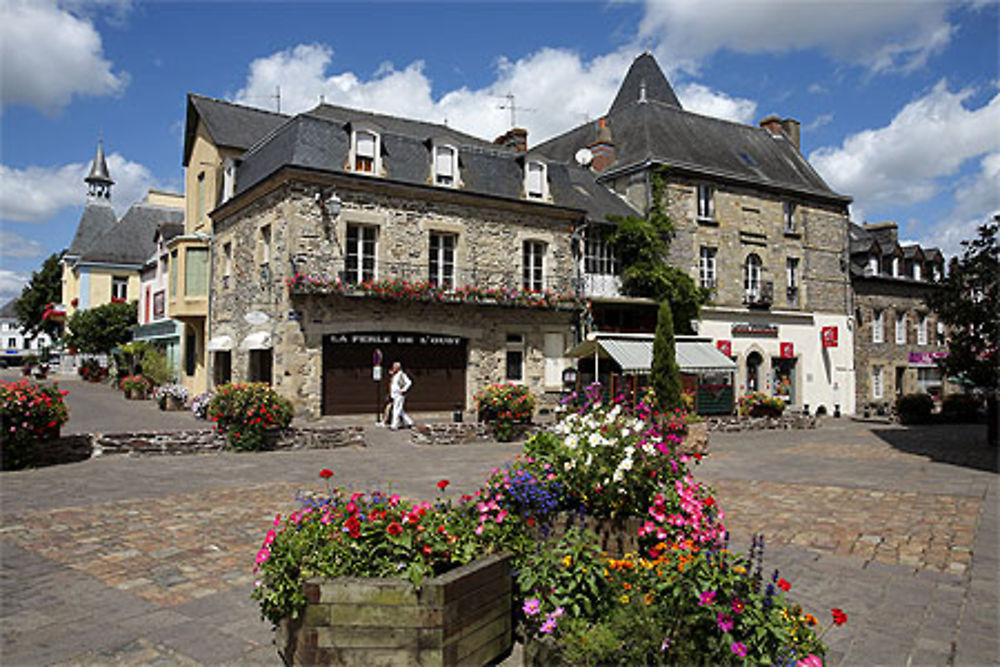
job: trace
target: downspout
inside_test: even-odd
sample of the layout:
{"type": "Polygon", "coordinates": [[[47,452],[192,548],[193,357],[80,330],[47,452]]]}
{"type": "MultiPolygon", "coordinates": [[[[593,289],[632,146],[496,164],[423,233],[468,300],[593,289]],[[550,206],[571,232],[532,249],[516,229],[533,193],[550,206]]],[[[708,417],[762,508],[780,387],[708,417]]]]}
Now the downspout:
{"type": "Polygon", "coordinates": [[[213,223],[213,234],[208,235],[209,245],[209,265],[207,311],[206,315],[204,349],[206,377],[204,390],[208,392],[212,385],[212,380],[214,368],[211,355],[208,349],[208,343],[211,339],[211,330],[213,297],[214,291],[213,287],[214,253],[214,220],[213,223]]]}

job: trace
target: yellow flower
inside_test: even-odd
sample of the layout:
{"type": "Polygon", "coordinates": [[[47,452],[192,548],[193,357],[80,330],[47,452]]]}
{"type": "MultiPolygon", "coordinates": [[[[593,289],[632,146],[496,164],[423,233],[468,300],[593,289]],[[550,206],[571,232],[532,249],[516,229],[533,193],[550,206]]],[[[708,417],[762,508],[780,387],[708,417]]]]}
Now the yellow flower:
{"type": "Polygon", "coordinates": [[[746,574],[746,569],[742,566],[733,566],[733,571],[740,575],[746,574]]]}
{"type": "Polygon", "coordinates": [[[647,606],[653,603],[654,597],[652,593],[647,593],[644,597],[644,602],[647,606]]]}
{"type": "Polygon", "coordinates": [[[569,554],[562,559],[562,563],[564,567],[569,567],[572,563],[572,558],[569,554]]]}
{"type": "Polygon", "coordinates": [[[629,595],[623,594],[620,598],[621,603],[624,604],[628,604],[630,601],[629,595]]]}
{"type": "Polygon", "coordinates": [[[817,626],[818,622],[815,616],[810,613],[806,613],[802,618],[805,623],[810,626],[817,626]]]}

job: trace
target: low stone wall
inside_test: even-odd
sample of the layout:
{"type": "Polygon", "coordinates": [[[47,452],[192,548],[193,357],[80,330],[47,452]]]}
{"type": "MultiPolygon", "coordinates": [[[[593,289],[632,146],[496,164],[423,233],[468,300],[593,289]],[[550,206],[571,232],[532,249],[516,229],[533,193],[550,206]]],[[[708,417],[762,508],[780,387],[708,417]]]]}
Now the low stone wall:
{"type": "Polygon", "coordinates": [[[760,430],[816,429],[819,419],[814,415],[789,414],[778,417],[737,417],[733,416],[719,417],[708,417],[706,421],[708,431],[736,432],[760,430]]]}
{"type": "Polygon", "coordinates": [[[459,445],[486,441],[492,439],[488,425],[481,422],[465,422],[453,423],[438,423],[416,424],[411,431],[411,443],[422,445],[459,445]]]}

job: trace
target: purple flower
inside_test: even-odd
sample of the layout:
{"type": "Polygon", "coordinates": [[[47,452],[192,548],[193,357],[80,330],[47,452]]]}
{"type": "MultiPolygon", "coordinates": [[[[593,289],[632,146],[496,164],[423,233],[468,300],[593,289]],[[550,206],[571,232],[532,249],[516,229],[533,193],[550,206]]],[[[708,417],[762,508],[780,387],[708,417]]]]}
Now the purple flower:
{"type": "Polygon", "coordinates": [[[714,602],[716,595],[716,591],[712,590],[710,591],[706,591],[700,594],[699,605],[702,606],[710,605],[714,602]]]}
{"type": "Polygon", "coordinates": [[[734,642],[731,646],[731,651],[735,654],[741,657],[746,657],[747,653],[747,649],[746,645],[741,642],[734,642]]]}
{"type": "Polygon", "coordinates": [[[733,620],[729,616],[725,615],[720,612],[717,616],[717,625],[719,629],[723,632],[729,632],[734,626],[733,620]]]}
{"type": "Polygon", "coordinates": [[[534,598],[525,601],[522,609],[527,616],[533,616],[539,612],[540,608],[540,599],[534,598]]]}
{"type": "Polygon", "coordinates": [[[540,628],[540,632],[544,634],[550,634],[556,629],[557,623],[556,619],[549,615],[544,622],[540,628]]]}

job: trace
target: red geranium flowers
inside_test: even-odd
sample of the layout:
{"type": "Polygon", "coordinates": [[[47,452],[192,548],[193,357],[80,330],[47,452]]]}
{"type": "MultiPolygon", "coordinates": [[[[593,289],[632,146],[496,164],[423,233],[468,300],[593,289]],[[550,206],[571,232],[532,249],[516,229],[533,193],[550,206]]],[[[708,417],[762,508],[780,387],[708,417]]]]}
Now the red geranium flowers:
{"type": "Polygon", "coordinates": [[[848,615],[838,608],[833,608],[831,611],[833,623],[838,626],[845,624],[848,619],[848,615]]]}
{"type": "Polygon", "coordinates": [[[448,479],[441,479],[437,484],[437,488],[438,486],[439,490],[444,491],[450,483],[448,479]]]}
{"type": "Polygon", "coordinates": [[[324,469],[320,471],[319,476],[324,479],[331,479],[334,475],[333,471],[329,469],[324,469]]]}
{"type": "Polygon", "coordinates": [[[787,592],[791,589],[791,585],[788,581],[781,577],[777,582],[777,586],[783,591],[787,592]]]}

